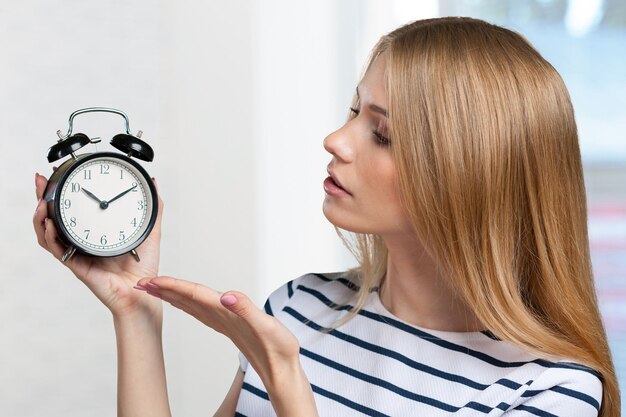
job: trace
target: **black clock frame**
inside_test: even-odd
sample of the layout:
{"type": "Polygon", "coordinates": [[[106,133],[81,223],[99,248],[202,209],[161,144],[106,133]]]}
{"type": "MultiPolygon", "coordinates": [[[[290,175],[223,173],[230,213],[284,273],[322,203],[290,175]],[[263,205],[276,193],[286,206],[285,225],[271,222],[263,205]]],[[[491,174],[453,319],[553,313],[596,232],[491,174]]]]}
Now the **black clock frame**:
{"type": "Polygon", "coordinates": [[[48,215],[54,222],[57,227],[59,237],[64,244],[75,248],[78,253],[92,256],[105,257],[116,257],[130,252],[137,248],[149,235],[154,227],[158,213],[158,196],[156,188],[150,176],[144,168],[138,163],[125,155],[112,152],[97,152],[78,155],[66,161],[51,175],[44,193],[44,199],[47,205],[48,215]],[[136,168],[139,172],[147,181],[153,203],[153,209],[147,227],[140,237],[131,246],[125,247],[121,253],[104,254],[98,251],[92,251],[88,248],[84,248],[72,238],[61,220],[59,197],[62,187],[69,175],[84,163],[97,158],[108,157],[122,160],[136,168]]]}

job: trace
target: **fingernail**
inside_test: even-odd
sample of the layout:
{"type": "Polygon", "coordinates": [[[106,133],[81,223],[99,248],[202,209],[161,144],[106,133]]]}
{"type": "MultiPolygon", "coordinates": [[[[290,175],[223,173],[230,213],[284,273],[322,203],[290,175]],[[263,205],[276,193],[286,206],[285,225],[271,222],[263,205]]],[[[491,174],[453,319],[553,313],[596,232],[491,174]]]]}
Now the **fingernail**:
{"type": "Polygon", "coordinates": [[[159,286],[150,282],[148,282],[145,286],[151,289],[155,290],[159,290],[160,288],[159,286]]]}
{"type": "Polygon", "coordinates": [[[146,291],[148,290],[144,287],[139,285],[136,285],[132,288],[142,291],[146,291]]]}
{"type": "Polygon", "coordinates": [[[39,209],[43,201],[43,198],[39,198],[37,204],[35,212],[39,209]]]}
{"type": "Polygon", "coordinates": [[[221,303],[225,306],[230,306],[234,305],[237,301],[237,299],[234,295],[226,294],[228,295],[223,295],[220,299],[221,303]]]}
{"type": "Polygon", "coordinates": [[[47,229],[48,225],[49,218],[46,217],[44,220],[44,228],[47,229]]]}

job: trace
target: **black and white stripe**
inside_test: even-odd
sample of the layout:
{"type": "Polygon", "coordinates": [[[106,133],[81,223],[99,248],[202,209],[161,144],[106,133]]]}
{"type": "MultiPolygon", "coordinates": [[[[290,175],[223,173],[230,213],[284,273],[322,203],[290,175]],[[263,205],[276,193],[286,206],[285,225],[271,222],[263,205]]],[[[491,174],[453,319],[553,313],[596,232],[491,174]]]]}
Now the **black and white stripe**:
{"type": "MultiPolygon", "coordinates": [[[[330,274],[308,274],[286,284],[271,295],[264,306],[265,311],[281,320],[299,339],[301,346],[301,361],[313,390],[320,416],[397,416],[408,415],[448,416],[505,415],[570,416],[596,416],[600,407],[601,385],[595,371],[571,361],[551,362],[531,356],[512,344],[500,340],[489,332],[461,333],[433,331],[410,325],[392,316],[380,303],[377,292],[372,292],[364,307],[355,317],[340,328],[332,327],[354,307],[348,302],[358,287],[340,274],[330,274]]],[[[258,375],[242,357],[242,368],[246,373],[237,408],[238,415],[255,416],[274,416],[267,393],[258,375]]]]}

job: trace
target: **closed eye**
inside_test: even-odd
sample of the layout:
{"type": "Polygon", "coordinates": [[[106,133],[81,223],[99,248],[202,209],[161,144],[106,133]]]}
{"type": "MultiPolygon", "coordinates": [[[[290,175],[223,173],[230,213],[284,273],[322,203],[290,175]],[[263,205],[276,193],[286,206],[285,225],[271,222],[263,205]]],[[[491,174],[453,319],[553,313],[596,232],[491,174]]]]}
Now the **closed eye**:
{"type": "MultiPolygon", "coordinates": [[[[381,146],[390,146],[391,142],[391,140],[383,135],[379,130],[382,130],[382,129],[376,130],[372,130],[372,132],[376,139],[377,144],[381,146]]],[[[354,117],[358,116],[360,112],[361,111],[355,108],[351,107],[350,106],[350,110],[354,115],[354,117]]],[[[383,123],[379,123],[379,127],[382,127],[383,123]]]]}
{"type": "Polygon", "coordinates": [[[390,139],[387,138],[378,132],[374,130],[373,133],[377,138],[378,140],[378,144],[382,146],[389,146],[392,144],[391,143],[390,139]]]}

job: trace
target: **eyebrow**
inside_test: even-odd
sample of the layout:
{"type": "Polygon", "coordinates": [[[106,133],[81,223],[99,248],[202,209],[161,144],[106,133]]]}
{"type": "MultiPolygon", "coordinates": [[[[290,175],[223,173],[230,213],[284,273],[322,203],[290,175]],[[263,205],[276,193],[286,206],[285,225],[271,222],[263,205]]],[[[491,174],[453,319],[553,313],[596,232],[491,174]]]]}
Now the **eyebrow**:
{"type": "MultiPolygon", "coordinates": [[[[388,117],[388,114],[386,110],[374,104],[371,104],[367,107],[369,107],[369,109],[384,116],[384,117],[388,117]]],[[[356,88],[356,92],[357,98],[361,98],[360,97],[358,89],[358,85],[356,88]]]]}

